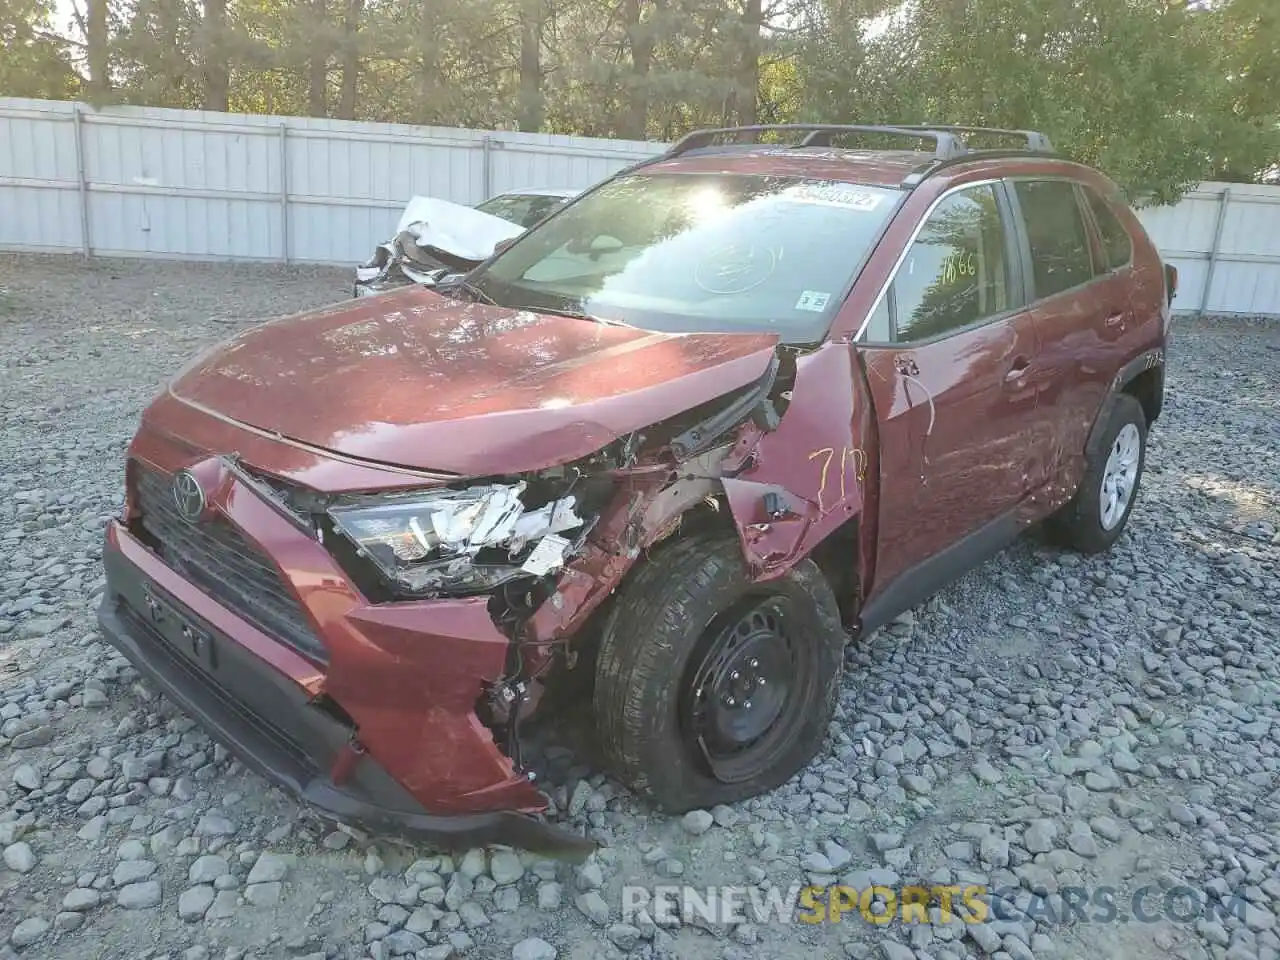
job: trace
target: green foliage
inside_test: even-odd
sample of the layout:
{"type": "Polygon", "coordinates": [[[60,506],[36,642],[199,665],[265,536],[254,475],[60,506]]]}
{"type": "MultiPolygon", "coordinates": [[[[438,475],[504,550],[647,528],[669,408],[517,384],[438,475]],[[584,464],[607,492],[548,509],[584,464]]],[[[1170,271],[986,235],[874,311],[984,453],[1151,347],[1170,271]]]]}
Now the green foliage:
{"type": "MultiPolygon", "coordinates": [[[[1168,202],[1202,178],[1260,179],[1280,163],[1280,3],[1275,0],[110,0],[107,51],[93,48],[109,68],[111,100],[194,108],[217,101],[222,77],[231,110],[465,126],[668,140],[698,126],[757,121],[936,122],[1041,129],[1066,155],[1105,168],[1134,199],[1168,202]]],[[[0,0],[0,94],[58,97],[81,96],[82,37],[60,38],[50,28],[50,0],[0,0]]]]}
{"type": "Polygon", "coordinates": [[[71,44],[52,30],[53,3],[42,0],[0,0],[0,76],[0,96],[63,99],[78,96],[80,89],[79,78],[71,63],[71,44]]]}
{"type": "MultiPolygon", "coordinates": [[[[1170,202],[1197,181],[1228,171],[1240,179],[1255,179],[1280,156],[1280,106],[1273,95],[1248,98],[1250,76],[1239,63],[1262,64],[1261,56],[1240,53],[1241,32],[1229,25],[1249,5],[1266,9],[1253,22],[1272,21],[1253,33],[1266,35],[1274,53],[1278,28],[1270,0],[1233,0],[1199,11],[1168,0],[919,0],[874,40],[849,32],[818,46],[815,57],[798,54],[806,68],[805,109],[810,116],[838,116],[842,103],[859,103],[857,118],[1042,129],[1067,156],[1105,168],[1135,199],[1170,202]]],[[[1272,75],[1251,78],[1264,87],[1272,75]]]]}

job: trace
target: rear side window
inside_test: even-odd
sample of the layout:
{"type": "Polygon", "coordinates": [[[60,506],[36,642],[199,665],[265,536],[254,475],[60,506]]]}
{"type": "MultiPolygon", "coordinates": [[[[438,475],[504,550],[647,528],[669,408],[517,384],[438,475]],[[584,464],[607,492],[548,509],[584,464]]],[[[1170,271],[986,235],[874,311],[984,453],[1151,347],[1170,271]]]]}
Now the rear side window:
{"type": "Polygon", "coordinates": [[[941,202],[923,226],[896,275],[891,290],[896,341],[903,342],[924,340],[970,325],[1009,310],[1011,306],[1006,236],[993,185],[981,185],[957,192],[941,202]]]}
{"type": "Polygon", "coordinates": [[[1083,191],[1098,229],[1102,246],[1105,269],[1109,271],[1122,268],[1130,262],[1132,255],[1132,241],[1127,231],[1118,218],[1111,207],[1098,192],[1088,187],[1080,187],[1083,191]]]}
{"type": "Polygon", "coordinates": [[[1093,275],[1088,236],[1073,183],[1061,180],[1020,180],[1013,183],[1029,239],[1036,298],[1044,298],[1088,282],[1093,275]]]}

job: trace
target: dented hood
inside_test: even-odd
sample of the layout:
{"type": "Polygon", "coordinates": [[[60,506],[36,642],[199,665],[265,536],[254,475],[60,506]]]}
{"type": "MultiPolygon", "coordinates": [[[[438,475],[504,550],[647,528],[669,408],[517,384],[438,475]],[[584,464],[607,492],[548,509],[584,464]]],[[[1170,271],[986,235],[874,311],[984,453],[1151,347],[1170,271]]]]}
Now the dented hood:
{"type": "Polygon", "coordinates": [[[749,384],[765,373],[778,339],[772,334],[660,334],[588,320],[454,301],[417,286],[256,326],[199,357],[169,384],[172,397],[216,416],[352,458],[472,476],[539,470],[593,453],[611,441],[749,384]]]}

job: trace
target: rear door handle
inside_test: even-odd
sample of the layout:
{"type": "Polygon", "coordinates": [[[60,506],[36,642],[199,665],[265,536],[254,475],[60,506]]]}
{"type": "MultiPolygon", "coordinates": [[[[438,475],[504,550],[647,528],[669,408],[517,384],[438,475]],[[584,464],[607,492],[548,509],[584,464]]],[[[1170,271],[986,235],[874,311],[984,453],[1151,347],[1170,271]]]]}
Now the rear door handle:
{"type": "Polygon", "coordinates": [[[1112,328],[1123,325],[1125,317],[1124,313],[1116,313],[1107,316],[1104,322],[1107,327],[1112,328]]]}

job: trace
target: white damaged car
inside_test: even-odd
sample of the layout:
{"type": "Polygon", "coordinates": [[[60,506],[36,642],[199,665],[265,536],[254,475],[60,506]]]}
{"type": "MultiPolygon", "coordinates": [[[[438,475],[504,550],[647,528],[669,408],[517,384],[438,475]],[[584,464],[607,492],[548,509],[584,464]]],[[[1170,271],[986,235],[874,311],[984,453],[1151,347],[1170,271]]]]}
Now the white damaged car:
{"type": "Polygon", "coordinates": [[[469,270],[493,254],[496,246],[519,235],[577,195],[578,191],[559,189],[523,189],[499,194],[473,207],[437,198],[417,196],[410,201],[400,218],[392,238],[378,246],[370,259],[357,267],[353,293],[355,297],[371,295],[412,283],[433,285],[446,275],[469,270]]]}

